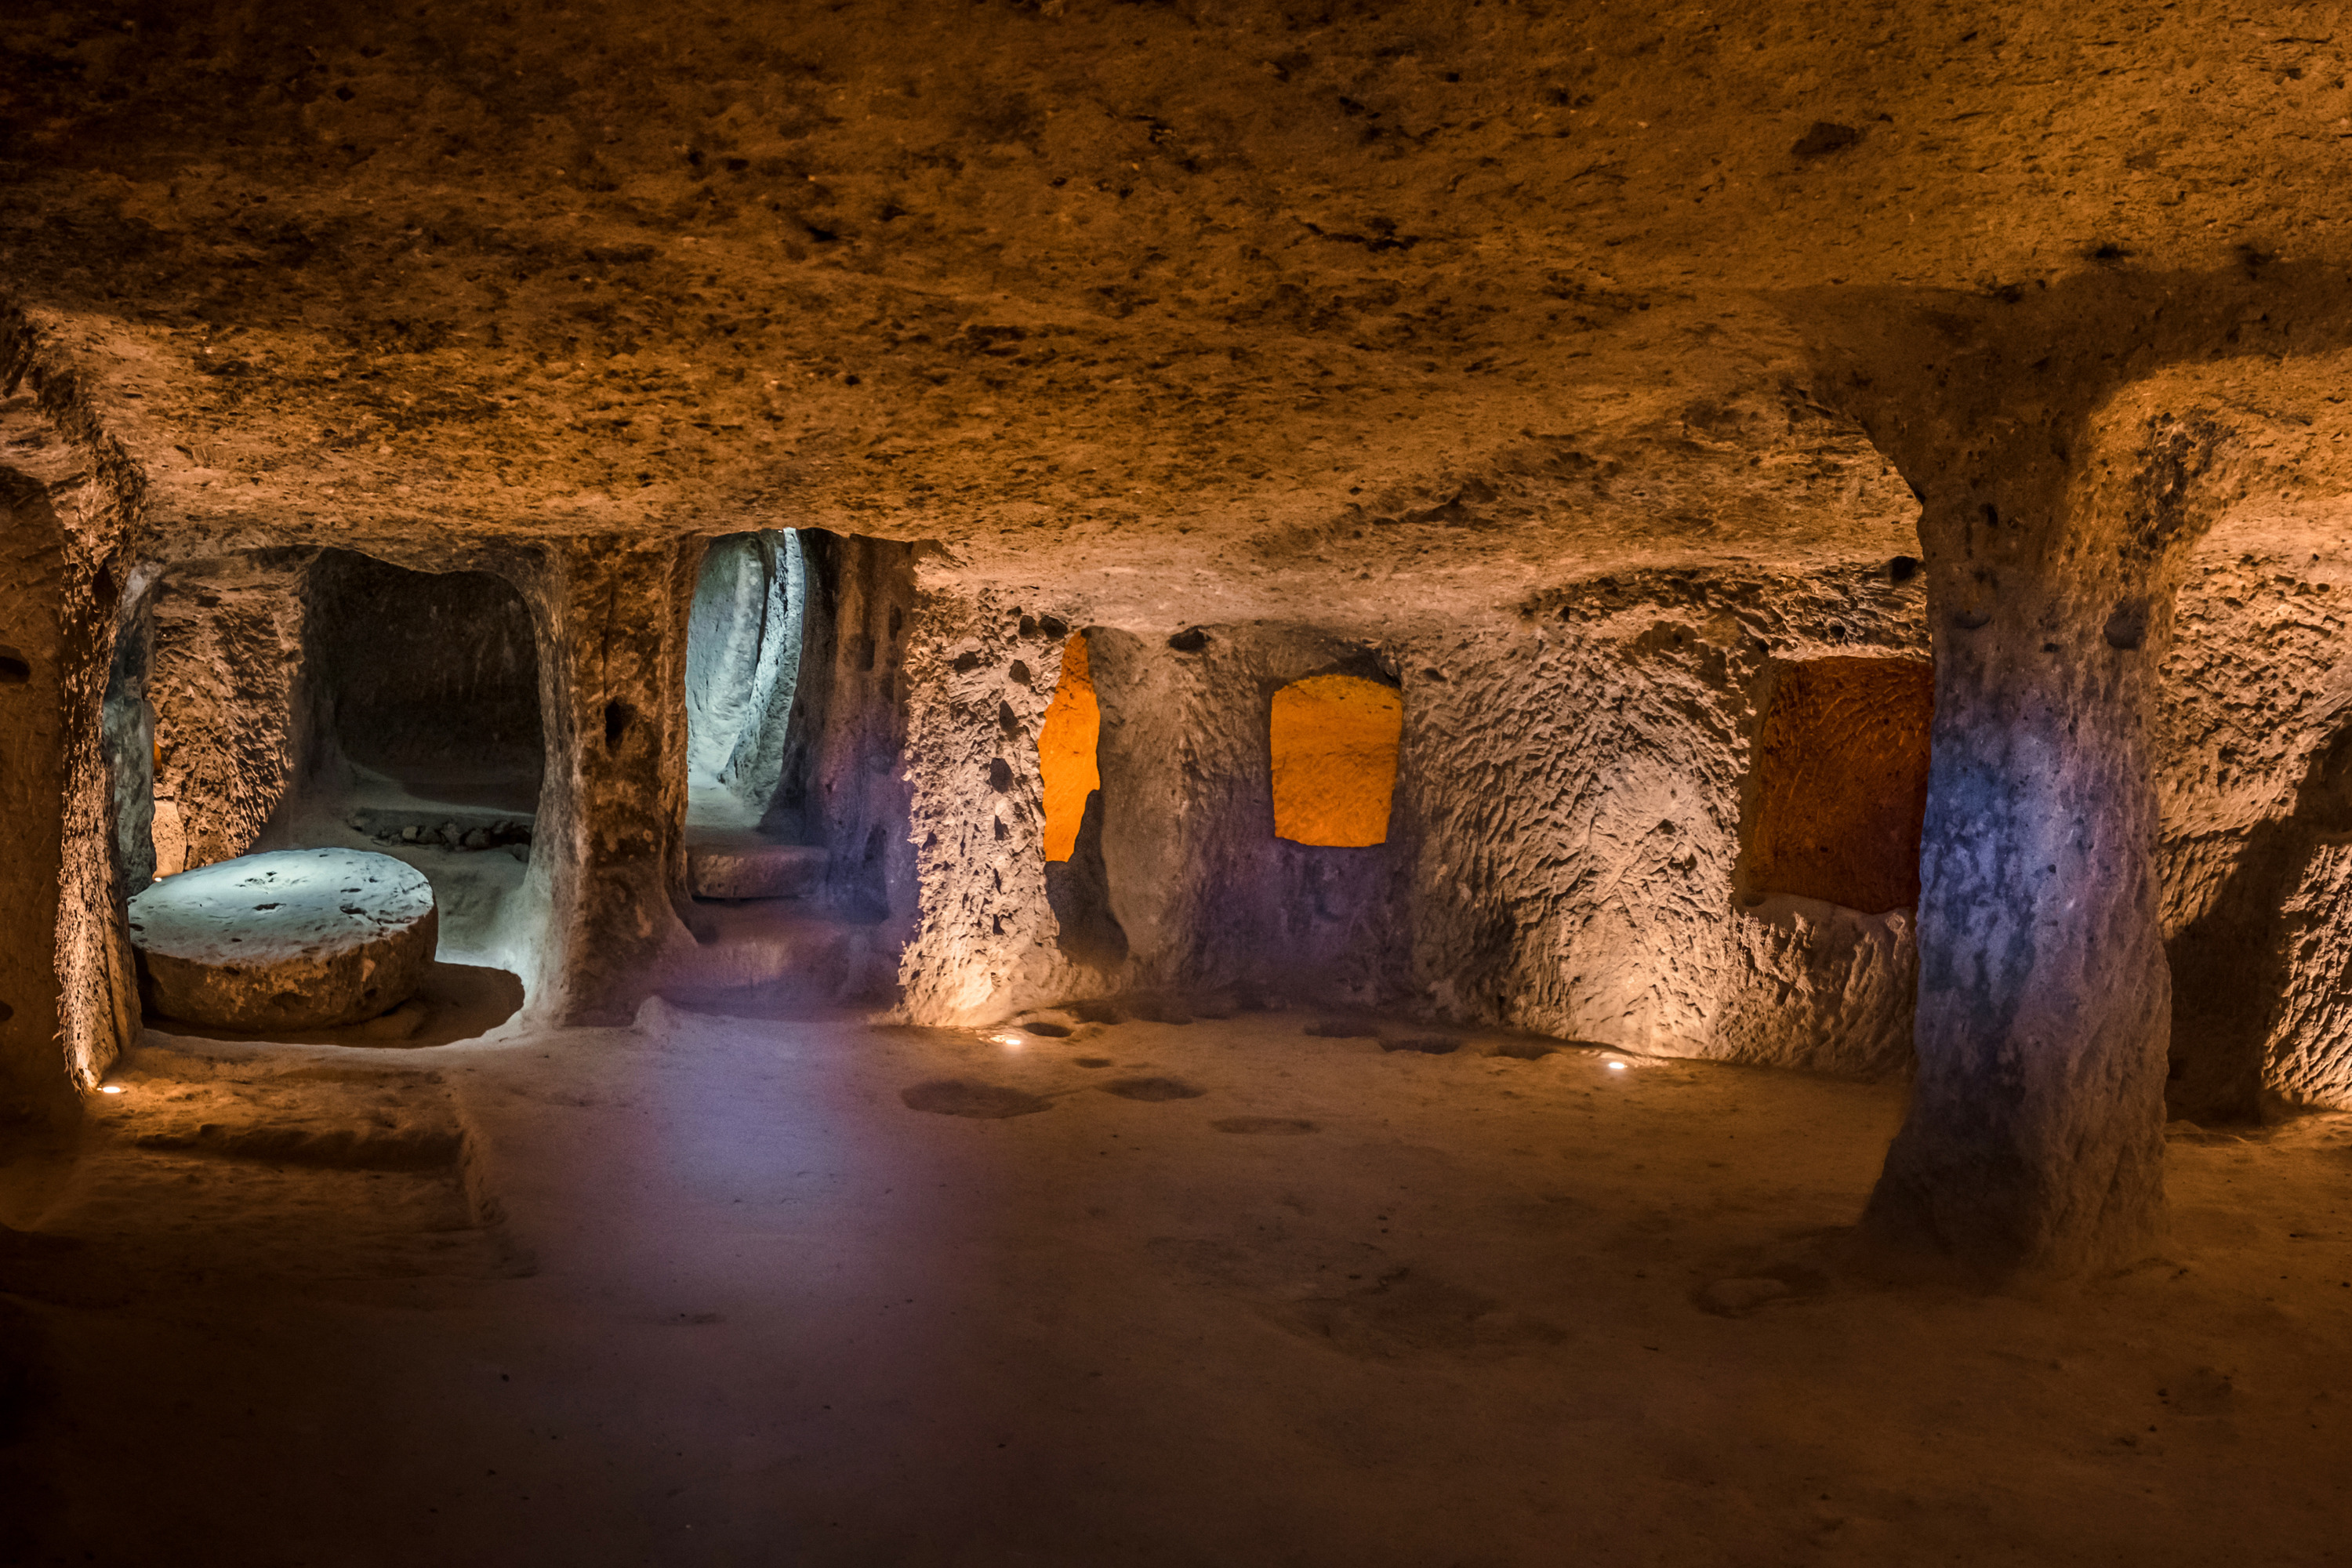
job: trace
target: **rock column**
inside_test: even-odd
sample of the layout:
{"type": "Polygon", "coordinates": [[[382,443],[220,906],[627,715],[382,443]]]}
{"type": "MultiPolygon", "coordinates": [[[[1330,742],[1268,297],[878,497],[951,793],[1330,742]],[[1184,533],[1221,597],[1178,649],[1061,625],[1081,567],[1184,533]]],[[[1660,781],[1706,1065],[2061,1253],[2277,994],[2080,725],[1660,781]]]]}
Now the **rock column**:
{"type": "Polygon", "coordinates": [[[2193,532],[2189,492],[2211,459],[2213,436],[2159,418],[2125,434],[2126,456],[2073,469],[1988,464],[1927,498],[1925,521],[1937,665],[1933,757],[1922,847],[1916,1087],[1866,1215],[1866,1227],[1884,1240],[1929,1247],[1989,1278],[2074,1273],[2130,1262],[2157,1242],[2162,1221],[2162,1093],[2169,1022],[2169,979],[2159,938],[2155,805],[2147,752],[2157,673],[2169,634],[2177,547],[2193,532]]]}
{"type": "Polygon", "coordinates": [[[64,603],[69,578],[57,520],[42,486],[12,470],[0,470],[1,564],[11,590],[0,602],[0,900],[15,923],[11,941],[0,946],[0,1110],[52,1109],[64,1099],[68,1079],[58,1047],[63,1000],[56,939],[63,887],[64,821],[70,739],[67,710],[76,654],[64,603]]]}
{"type": "Polygon", "coordinates": [[[537,979],[540,1005],[568,1025],[624,1023],[662,982],[667,954],[692,941],[673,901],[682,885],[685,782],[684,647],[692,584],[677,542],[590,537],[571,542],[551,557],[534,599],[550,766],[532,858],[548,904],[547,937],[537,979]]]}
{"type": "Polygon", "coordinates": [[[100,714],[117,594],[109,570],[93,568],[74,544],[52,496],[81,477],[64,468],[69,455],[52,441],[31,471],[0,467],[0,906],[15,923],[11,941],[0,946],[0,1115],[68,1113],[76,1089],[94,1086],[139,1025],[132,964],[116,904],[110,848],[112,827],[109,780],[100,747],[100,714]]]}

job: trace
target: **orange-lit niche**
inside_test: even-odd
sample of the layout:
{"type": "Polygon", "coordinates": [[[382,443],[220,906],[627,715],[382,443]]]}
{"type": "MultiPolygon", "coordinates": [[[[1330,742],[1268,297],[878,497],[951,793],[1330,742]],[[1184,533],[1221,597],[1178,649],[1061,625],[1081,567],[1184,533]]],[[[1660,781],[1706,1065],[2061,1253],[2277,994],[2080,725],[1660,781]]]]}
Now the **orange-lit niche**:
{"type": "Polygon", "coordinates": [[[1040,731],[1038,744],[1045,816],[1045,852],[1049,862],[1071,858],[1088,796],[1099,787],[1097,755],[1100,712],[1083,634],[1072,634],[1065,643],[1061,676],[1040,731]]]}
{"type": "Polygon", "coordinates": [[[1778,677],[1758,744],[1752,823],[1746,849],[1746,872],[1751,892],[1796,894],[1875,914],[1916,904],[1934,702],[1932,666],[1923,660],[1843,657],[1790,664],[1778,677]]]}
{"type": "Polygon", "coordinates": [[[1276,836],[1305,846],[1368,847],[1387,842],[1402,723],[1402,700],[1397,689],[1364,678],[1337,674],[1308,677],[1278,689],[1272,698],[1271,749],[1276,836]]]}

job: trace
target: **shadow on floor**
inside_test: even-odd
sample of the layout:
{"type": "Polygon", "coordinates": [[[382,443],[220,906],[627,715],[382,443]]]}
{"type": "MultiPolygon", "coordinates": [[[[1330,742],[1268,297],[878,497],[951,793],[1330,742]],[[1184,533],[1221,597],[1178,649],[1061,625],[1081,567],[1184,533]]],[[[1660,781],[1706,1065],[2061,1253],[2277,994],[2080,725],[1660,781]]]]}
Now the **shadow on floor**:
{"type": "Polygon", "coordinates": [[[521,1008],[525,992],[519,976],[499,968],[435,962],[415,996],[381,1017],[338,1028],[260,1034],[210,1028],[150,1014],[146,1027],[158,1034],[231,1042],[344,1046],[376,1048],[427,1047],[477,1038],[505,1024],[521,1008]]]}

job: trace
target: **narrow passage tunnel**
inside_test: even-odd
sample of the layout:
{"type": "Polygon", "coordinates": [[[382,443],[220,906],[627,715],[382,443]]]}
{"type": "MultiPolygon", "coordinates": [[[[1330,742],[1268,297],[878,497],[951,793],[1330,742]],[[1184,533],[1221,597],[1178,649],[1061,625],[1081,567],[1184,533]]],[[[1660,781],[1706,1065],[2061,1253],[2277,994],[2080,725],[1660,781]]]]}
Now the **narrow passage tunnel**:
{"type": "Polygon", "coordinates": [[[808,599],[806,566],[796,533],[782,530],[728,536],[711,542],[697,578],[687,649],[688,785],[687,837],[690,886],[696,898],[787,897],[822,876],[822,858],[798,841],[805,830],[804,805],[782,792],[803,647],[802,621],[808,599]]]}
{"type": "Polygon", "coordinates": [[[894,939],[913,912],[900,758],[906,698],[901,679],[908,588],[903,548],[819,530],[777,529],[722,536],[701,547],[687,609],[681,678],[685,745],[669,764],[683,773],[684,928],[692,940],[663,964],[662,994],[694,1005],[793,1008],[885,1001],[895,989],[894,939]]]}

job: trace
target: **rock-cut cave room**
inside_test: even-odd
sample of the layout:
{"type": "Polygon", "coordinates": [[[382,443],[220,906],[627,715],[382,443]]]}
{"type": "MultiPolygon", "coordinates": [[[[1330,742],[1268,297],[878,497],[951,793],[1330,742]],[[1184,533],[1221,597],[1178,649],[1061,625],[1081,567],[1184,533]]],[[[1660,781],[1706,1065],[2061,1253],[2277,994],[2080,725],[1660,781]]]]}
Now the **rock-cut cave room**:
{"type": "Polygon", "coordinates": [[[416,5],[27,0],[0,17],[0,1560],[32,1564],[1277,1565],[2325,1564],[2352,1550],[2352,29],[2333,7],[2117,0],[1638,6],[1591,0],[419,0],[416,5]]]}

